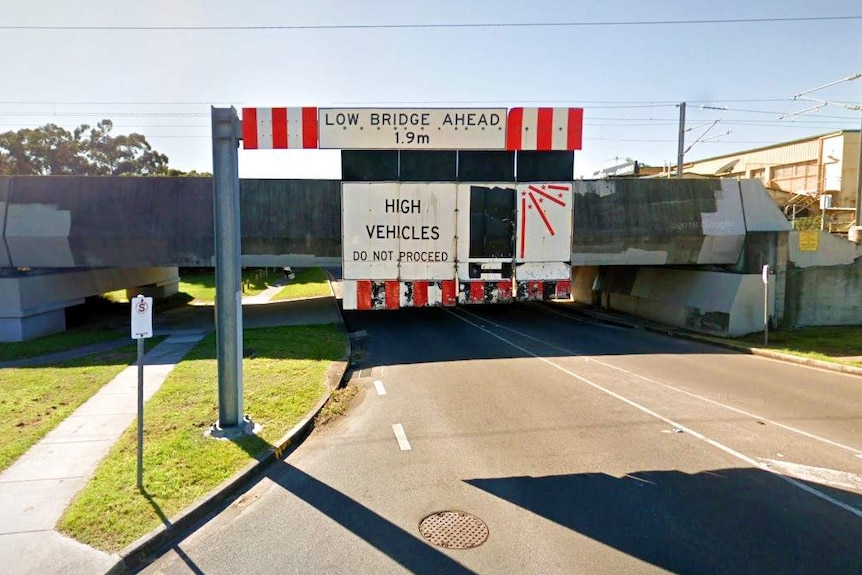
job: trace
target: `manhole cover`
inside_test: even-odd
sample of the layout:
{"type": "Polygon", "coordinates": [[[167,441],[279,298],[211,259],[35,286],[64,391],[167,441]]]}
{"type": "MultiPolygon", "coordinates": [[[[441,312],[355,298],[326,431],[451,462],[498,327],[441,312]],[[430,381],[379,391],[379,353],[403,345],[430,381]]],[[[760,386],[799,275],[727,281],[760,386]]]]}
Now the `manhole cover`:
{"type": "Polygon", "coordinates": [[[489,533],[487,525],[479,518],[469,513],[458,511],[441,511],[425,517],[419,524],[419,531],[428,542],[441,547],[453,549],[465,549],[479,546],[487,540],[489,533]]]}

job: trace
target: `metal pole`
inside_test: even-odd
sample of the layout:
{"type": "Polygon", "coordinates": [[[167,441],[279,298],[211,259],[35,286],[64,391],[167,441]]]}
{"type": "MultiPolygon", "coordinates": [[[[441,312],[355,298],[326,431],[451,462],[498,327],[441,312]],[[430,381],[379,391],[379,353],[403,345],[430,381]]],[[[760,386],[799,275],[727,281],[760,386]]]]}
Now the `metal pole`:
{"type": "Polygon", "coordinates": [[[680,110],[679,121],[679,134],[677,162],[677,169],[676,178],[682,178],[682,175],[685,145],[685,124],[686,102],[681,102],[679,105],[680,110]]]}
{"type": "Polygon", "coordinates": [[[769,347],[769,264],[763,266],[763,347],[769,347]]]}
{"type": "Polygon", "coordinates": [[[137,341],[138,388],[137,389],[137,487],[143,490],[143,440],[144,390],[144,339],[140,337],[137,341]]]}
{"type": "Polygon", "coordinates": [[[216,322],[218,377],[219,428],[237,427],[243,419],[242,388],[242,344],[240,215],[237,141],[241,138],[240,123],[234,108],[213,108],[211,109],[213,150],[213,180],[216,287],[216,322]]]}

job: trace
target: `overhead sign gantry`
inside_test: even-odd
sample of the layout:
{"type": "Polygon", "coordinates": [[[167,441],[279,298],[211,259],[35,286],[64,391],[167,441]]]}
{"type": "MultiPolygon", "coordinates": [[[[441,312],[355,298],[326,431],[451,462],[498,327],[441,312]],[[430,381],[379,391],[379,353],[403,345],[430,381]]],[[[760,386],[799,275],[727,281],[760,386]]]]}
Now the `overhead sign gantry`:
{"type": "MultiPolygon", "coordinates": [[[[366,210],[354,235],[367,236],[369,250],[352,245],[358,255],[348,262],[346,243],[343,255],[345,270],[374,271],[361,278],[344,277],[350,284],[344,305],[357,309],[389,308],[404,305],[453,305],[457,299],[469,303],[512,300],[513,288],[532,299],[551,290],[556,296],[568,294],[568,271],[546,258],[563,259],[571,236],[571,217],[557,205],[570,206],[571,185],[550,182],[535,188],[514,185],[443,186],[430,182],[407,185],[391,181],[378,188],[376,204],[349,201],[350,209],[366,210]],[[508,213],[490,213],[484,202],[504,197],[508,213]],[[488,219],[488,230],[472,233],[471,214],[488,219]],[[383,264],[398,254],[395,273],[390,265],[366,266],[363,254],[383,264]],[[512,226],[511,233],[490,231],[496,218],[512,226]],[[396,229],[397,246],[381,247],[371,243],[389,241],[390,228],[396,229]],[[456,243],[457,226],[471,229],[460,247],[456,243]],[[516,284],[512,269],[521,268],[524,285],[516,284]],[[465,210],[460,224],[454,217],[455,207],[465,210]],[[551,271],[554,278],[543,288],[541,279],[551,271]],[[514,221],[521,221],[519,241],[514,234],[514,221]],[[440,212],[440,205],[451,207],[452,214],[440,212]],[[527,255],[530,251],[540,254],[535,262],[527,255]],[[488,250],[477,250],[474,246],[484,243],[488,250]],[[460,249],[461,261],[454,261],[460,249]]],[[[242,411],[242,340],[239,189],[237,148],[241,139],[245,149],[448,150],[561,152],[582,149],[582,108],[371,108],[243,107],[241,123],[234,108],[212,109],[213,169],[217,301],[216,310],[219,393],[219,428],[245,429],[252,427],[242,411]]]]}

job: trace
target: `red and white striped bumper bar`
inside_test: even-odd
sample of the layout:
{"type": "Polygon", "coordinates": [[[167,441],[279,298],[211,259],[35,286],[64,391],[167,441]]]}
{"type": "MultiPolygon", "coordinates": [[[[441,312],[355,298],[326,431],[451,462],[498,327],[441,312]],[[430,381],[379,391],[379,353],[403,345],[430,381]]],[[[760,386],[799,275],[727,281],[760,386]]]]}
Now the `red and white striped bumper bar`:
{"type": "Polygon", "coordinates": [[[371,310],[394,309],[413,307],[449,307],[462,304],[510,303],[516,301],[540,301],[556,299],[566,299],[570,297],[571,284],[570,280],[540,281],[518,281],[514,290],[511,280],[454,281],[456,280],[431,281],[362,280],[343,280],[343,309],[348,310],[371,310]]]}
{"type": "Polygon", "coordinates": [[[456,284],[455,280],[433,281],[363,280],[343,280],[343,308],[350,310],[362,310],[397,309],[407,307],[421,307],[454,306],[456,302],[456,284]]]}

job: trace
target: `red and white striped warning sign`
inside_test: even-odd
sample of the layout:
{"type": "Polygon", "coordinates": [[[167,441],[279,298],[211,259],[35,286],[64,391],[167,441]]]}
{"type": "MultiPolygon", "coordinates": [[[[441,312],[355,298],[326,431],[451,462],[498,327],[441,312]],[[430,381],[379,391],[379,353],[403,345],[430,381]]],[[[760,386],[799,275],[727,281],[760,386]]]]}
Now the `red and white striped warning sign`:
{"type": "Polygon", "coordinates": [[[582,145],[583,108],[513,108],[508,111],[507,130],[507,150],[580,150],[582,145]]]}
{"type": "Polygon", "coordinates": [[[318,116],[316,107],[276,108],[256,107],[258,108],[242,108],[242,115],[243,149],[287,149],[318,148],[318,116]]]}

